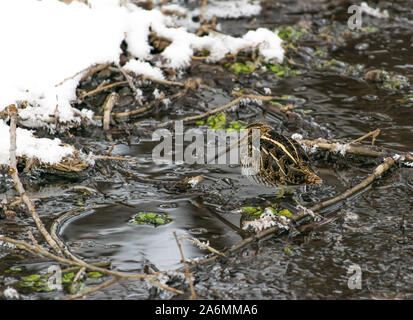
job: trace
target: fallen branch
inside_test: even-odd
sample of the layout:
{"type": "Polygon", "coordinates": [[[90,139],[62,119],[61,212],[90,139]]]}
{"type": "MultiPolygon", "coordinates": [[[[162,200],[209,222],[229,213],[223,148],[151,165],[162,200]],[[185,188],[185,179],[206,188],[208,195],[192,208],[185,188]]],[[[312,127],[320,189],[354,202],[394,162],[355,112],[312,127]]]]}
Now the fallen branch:
{"type": "Polygon", "coordinates": [[[99,285],[84,291],[78,294],[73,295],[66,298],[64,299],[67,300],[72,300],[80,298],[88,294],[98,291],[107,287],[119,281],[119,278],[115,277],[99,285]]]}
{"type": "Polygon", "coordinates": [[[148,76],[142,76],[142,79],[145,80],[149,80],[152,82],[156,83],[170,86],[174,86],[185,87],[185,83],[160,79],[148,76]]]}
{"type": "Polygon", "coordinates": [[[126,71],[118,64],[116,64],[116,66],[121,73],[122,73],[126,80],[129,86],[133,92],[135,98],[142,107],[143,104],[140,95],[140,94],[137,89],[133,82],[132,78],[128,75],[126,71]]]}
{"type": "Polygon", "coordinates": [[[64,79],[64,80],[54,86],[57,87],[61,85],[65,82],[71,79],[73,79],[77,76],[84,72],[87,72],[81,77],[80,81],[82,81],[86,79],[89,76],[95,73],[104,69],[110,65],[112,63],[103,63],[105,64],[93,65],[88,67],[76,73],[72,76],[64,79]]]}
{"type": "Polygon", "coordinates": [[[349,144],[353,144],[358,143],[367,138],[370,136],[372,136],[372,138],[371,145],[374,146],[375,140],[380,133],[380,129],[376,129],[376,130],[370,132],[349,143],[349,144]]]}
{"type": "Polygon", "coordinates": [[[190,274],[188,266],[183,253],[182,247],[179,241],[175,231],[173,233],[182,258],[182,262],[184,265],[185,271],[185,275],[189,283],[191,294],[190,299],[192,300],[196,300],[196,295],[192,279],[192,275],[190,274]]]}
{"type": "Polygon", "coordinates": [[[136,162],[136,159],[127,158],[123,157],[114,156],[102,155],[90,155],[89,158],[94,159],[111,160],[127,161],[130,162],[136,162]]]}
{"type": "Polygon", "coordinates": [[[97,72],[101,71],[105,69],[111,65],[113,63],[109,62],[107,63],[99,64],[92,67],[81,77],[80,82],[84,81],[86,79],[90,76],[96,73],[97,72]]]}
{"type": "Polygon", "coordinates": [[[76,284],[79,279],[80,281],[80,279],[85,271],[87,270],[85,269],[87,268],[84,267],[80,268],[73,280],[69,290],[71,292],[73,292],[76,284]]]}
{"type": "MultiPolygon", "coordinates": [[[[162,92],[160,95],[160,97],[158,99],[154,100],[146,106],[138,109],[126,112],[115,113],[111,113],[111,116],[114,118],[120,118],[132,116],[138,114],[143,113],[153,108],[154,106],[157,102],[165,97],[164,93],[162,92]]],[[[94,116],[93,119],[96,120],[102,120],[103,118],[103,116],[94,116]]]]}
{"type": "Polygon", "coordinates": [[[100,87],[97,87],[97,88],[85,93],[80,95],[78,99],[83,100],[85,97],[93,95],[105,90],[118,86],[123,85],[129,83],[126,81],[121,81],[100,87]]]}
{"type": "MultiPolygon", "coordinates": [[[[238,97],[227,104],[214,109],[208,111],[202,114],[193,116],[191,116],[175,121],[179,121],[186,122],[193,121],[205,118],[213,114],[224,111],[238,104],[243,98],[244,97],[238,97]]],[[[156,128],[160,128],[165,127],[171,124],[174,121],[167,121],[169,122],[162,123],[156,126],[156,128]]]]}
{"type": "Polygon", "coordinates": [[[49,258],[53,260],[70,266],[74,266],[80,268],[84,267],[88,270],[95,271],[99,272],[103,274],[111,275],[118,278],[123,278],[133,280],[153,280],[154,285],[160,284],[157,286],[159,287],[172,292],[177,293],[177,291],[182,292],[163,284],[162,285],[155,280],[164,272],[155,272],[151,274],[128,273],[124,272],[119,272],[99,267],[99,266],[87,263],[82,260],[76,258],[75,260],[62,257],[56,255],[46,250],[40,246],[35,244],[33,245],[21,240],[17,240],[4,236],[0,236],[0,241],[6,242],[12,244],[18,248],[39,256],[49,258]]]}
{"type": "Polygon", "coordinates": [[[238,96],[247,99],[254,99],[264,101],[281,100],[281,97],[275,96],[265,96],[250,94],[244,94],[241,92],[236,91],[232,91],[232,95],[238,96]]]}
{"type": "Polygon", "coordinates": [[[9,173],[14,181],[14,185],[16,189],[20,195],[20,197],[25,204],[30,214],[35,222],[38,229],[41,232],[45,239],[51,247],[59,256],[63,256],[62,252],[56,242],[52,238],[45,228],[42,222],[35,209],[34,204],[28,196],[21,182],[18,174],[16,152],[16,138],[17,116],[18,111],[15,104],[8,106],[8,112],[10,119],[10,166],[9,173]]]}
{"type": "Polygon", "coordinates": [[[108,131],[110,128],[111,112],[113,108],[116,104],[119,98],[119,95],[115,92],[111,92],[107,97],[104,102],[103,106],[102,106],[104,114],[103,119],[103,127],[104,131],[108,131]]]}
{"type": "MultiPolygon", "coordinates": [[[[355,186],[347,190],[339,196],[333,198],[319,203],[309,208],[305,208],[301,210],[291,218],[292,222],[297,225],[301,224],[306,219],[313,216],[316,212],[331,206],[337,203],[345,200],[369,186],[372,183],[379,178],[394,165],[395,161],[390,157],[388,157],[378,166],[373,171],[373,173],[368,176],[355,186]]],[[[256,241],[260,240],[274,234],[286,231],[278,226],[275,226],[262,231],[239,242],[226,251],[226,255],[237,251],[256,241]]],[[[216,255],[192,264],[189,268],[192,269],[198,265],[202,265],[214,262],[220,257],[216,255]]]]}
{"type": "Polygon", "coordinates": [[[324,139],[317,139],[313,140],[303,139],[296,138],[295,140],[302,144],[303,144],[309,148],[317,147],[318,148],[327,150],[333,152],[338,152],[343,149],[346,153],[350,153],[358,155],[373,157],[380,157],[385,155],[385,152],[381,151],[376,151],[369,147],[358,145],[347,144],[335,143],[330,142],[324,139]]]}
{"type": "Polygon", "coordinates": [[[193,243],[194,244],[207,250],[211,252],[212,253],[225,257],[225,256],[226,255],[221,252],[202,242],[197,239],[193,238],[189,238],[185,236],[180,236],[179,238],[193,243]]]}

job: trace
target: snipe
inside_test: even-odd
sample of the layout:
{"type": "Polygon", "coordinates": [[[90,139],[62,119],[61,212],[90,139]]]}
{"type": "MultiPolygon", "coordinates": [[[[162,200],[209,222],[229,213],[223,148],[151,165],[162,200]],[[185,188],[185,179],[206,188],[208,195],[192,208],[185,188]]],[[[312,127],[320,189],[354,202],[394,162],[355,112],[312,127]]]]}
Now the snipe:
{"type": "Polygon", "coordinates": [[[316,183],[321,183],[322,179],[315,174],[308,156],[298,142],[291,138],[276,132],[267,124],[257,122],[247,126],[248,139],[242,139],[239,146],[247,148],[244,154],[249,157],[253,156],[252,150],[256,148],[252,142],[252,133],[254,129],[259,131],[259,148],[257,161],[255,170],[251,170],[251,162],[245,160],[246,158],[241,156],[241,165],[243,168],[243,173],[254,183],[268,187],[279,187],[291,185],[304,185],[316,183]]]}

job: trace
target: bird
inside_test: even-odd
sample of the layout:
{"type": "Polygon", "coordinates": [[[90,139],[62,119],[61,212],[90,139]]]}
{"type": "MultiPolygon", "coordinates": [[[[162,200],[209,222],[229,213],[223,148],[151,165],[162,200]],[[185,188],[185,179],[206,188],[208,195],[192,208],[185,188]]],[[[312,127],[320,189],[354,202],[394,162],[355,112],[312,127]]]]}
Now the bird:
{"type": "Polygon", "coordinates": [[[322,180],[314,171],[313,167],[309,158],[305,151],[297,141],[285,135],[278,133],[267,124],[262,122],[256,122],[249,124],[246,128],[246,135],[239,140],[241,153],[240,162],[242,168],[242,172],[251,181],[256,184],[271,188],[296,185],[321,184],[322,180]],[[254,144],[254,129],[259,135],[259,143],[254,144]],[[254,158],[254,148],[258,156],[254,158]]]}

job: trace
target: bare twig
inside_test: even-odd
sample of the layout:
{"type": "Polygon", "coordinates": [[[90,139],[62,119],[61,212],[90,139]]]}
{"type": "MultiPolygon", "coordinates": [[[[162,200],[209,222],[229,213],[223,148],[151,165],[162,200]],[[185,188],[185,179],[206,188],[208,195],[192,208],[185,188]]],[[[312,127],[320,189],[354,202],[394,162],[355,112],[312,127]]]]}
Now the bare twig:
{"type": "Polygon", "coordinates": [[[115,283],[120,280],[119,278],[115,277],[99,285],[84,291],[78,294],[73,295],[66,298],[64,299],[67,300],[72,300],[80,298],[86,295],[103,289],[115,283]]]}
{"type": "Polygon", "coordinates": [[[173,233],[182,258],[182,262],[184,265],[186,277],[188,280],[191,292],[190,300],[194,300],[197,298],[194,287],[192,279],[192,275],[190,274],[188,266],[184,257],[182,247],[178,239],[176,232],[174,231],[173,233]]]}
{"type": "Polygon", "coordinates": [[[148,80],[152,82],[161,84],[166,85],[177,86],[181,87],[185,87],[185,83],[173,81],[165,80],[160,79],[144,75],[142,77],[143,80],[148,80]]]}
{"type": "Polygon", "coordinates": [[[70,288],[70,292],[74,292],[73,291],[77,282],[81,277],[86,270],[85,266],[84,268],[83,266],[77,273],[73,280],[71,285],[70,288]]]}
{"type": "Polygon", "coordinates": [[[113,63],[109,62],[107,63],[99,64],[92,67],[84,74],[80,80],[81,81],[83,81],[95,73],[103,70],[110,66],[113,63]]]}
{"type": "MultiPolygon", "coordinates": [[[[328,200],[319,203],[307,209],[305,208],[301,210],[290,219],[295,222],[293,223],[299,224],[307,218],[312,216],[316,212],[331,206],[337,203],[345,200],[366,188],[394,165],[394,160],[390,157],[388,157],[378,166],[374,169],[372,174],[371,174],[355,186],[347,190],[338,196],[328,200]]],[[[274,226],[258,233],[239,242],[227,250],[226,254],[235,252],[243,248],[249,244],[267,237],[272,234],[284,231],[278,226],[274,226]]],[[[217,255],[202,260],[197,263],[193,263],[190,267],[191,269],[198,265],[208,264],[217,260],[218,256],[217,255]]]]}
{"type": "Polygon", "coordinates": [[[236,91],[232,91],[232,95],[239,96],[243,98],[256,99],[256,100],[267,101],[277,100],[281,100],[281,97],[275,96],[265,96],[250,94],[244,94],[240,92],[236,91]]]}
{"type": "Polygon", "coordinates": [[[141,106],[143,105],[140,95],[136,87],[133,82],[133,80],[123,68],[118,64],[116,64],[116,66],[123,75],[127,81],[130,87],[134,93],[135,98],[141,106]]]}
{"type": "MultiPolygon", "coordinates": [[[[238,104],[243,98],[244,97],[238,97],[227,104],[211,110],[199,115],[191,116],[178,120],[177,121],[187,122],[192,121],[193,121],[205,118],[213,114],[224,111],[238,104]]],[[[158,128],[166,127],[167,126],[173,122],[171,121],[167,121],[169,122],[162,123],[156,126],[158,128]]]]}
{"type": "Polygon", "coordinates": [[[66,264],[72,266],[80,267],[84,267],[89,270],[99,272],[105,274],[114,276],[119,278],[123,278],[135,280],[156,279],[163,272],[155,272],[152,274],[143,274],[135,273],[119,272],[103,268],[96,265],[91,264],[87,263],[82,260],[78,259],[70,259],[58,256],[46,250],[40,246],[32,245],[24,241],[18,240],[3,236],[0,236],[0,240],[6,242],[10,243],[23,250],[33,252],[37,255],[49,258],[58,262],[66,264]]]}
{"type": "Polygon", "coordinates": [[[201,6],[201,10],[200,15],[201,19],[201,23],[204,23],[206,20],[205,12],[206,8],[207,5],[209,0],[203,0],[201,6]]]}
{"type": "Polygon", "coordinates": [[[301,139],[295,138],[298,142],[305,145],[310,148],[315,146],[321,149],[328,150],[332,152],[337,152],[345,145],[345,152],[363,156],[378,157],[386,155],[383,151],[376,151],[369,147],[356,145],[335,143],[328,141],[324,139],[314,139],[316,140],[301,139]]]}
{"type": "Polygon", "coordinates": [[[79,96],[79,99],[82,100],[86,97],[89,96],[93,95],[105,90],[110,89],[117,86],[123,85],[129,83],[126,81],[120,81],[111,84],[100,87],[98,87],[95,89],[85,93],[79,96]]]}
{"type": "Polygon", "coordinates": [[[109,63],[105,64],[93,65],[86,68],[77,72],[72,76],[68,78],[67,78],[55,85],[55,87],[61,86],[64,83],[68,80],[73,79],[82,73],[86,71],[88,72],[84,75],[82,77],[80,80],[81,81],[85,79],[91,74],[92,74],[96,71],[92,71],[98,69],[96,70],[98,71],[102,70],[111,64],[109,63]]]}
{"type": "Polygon", "coordinates": [[[181,236],[178,238],[180,238],[187,241],[194,243],[196,245],[206,249],[212,253],[225,257],[225,254],[202,242],[197,239],[193,238],[189,238],[185,236],[181,236]]]}
{"type": "Polygon", "coordinates": [[[104,103],[102,107],[104,111],[103,122],[103,127],[104,131],[108,131],[110,128],[110,120],[111,112],[113,108],[116,104],[119,98],[119,95],[115,92],[111,92],[106,98],[104,103]]]}
{"type": "Polygon", "coordinates": [[[35,209],[34,203],[31,200],[27,195],[22,183],[21,182],[19,177],[17,168],[16,147],[16,137],[17,115],[17,109],[15,105],[9,105],[8,108],[8,112],[10,119],[10,166],[9,173],[14,181],[14,185],[19,194],[21,198],[25,204],[30,214],[35,222],[37,227],[53,250],[60,256],[63,256],[62,252],[56,243],[45,228],[42,222],[35,209]]]}
{"type": "Polygon", "coordinates": [[[173,288],[161,283],[161,282],[154,280],[150,279],[149,282],[150,283],[160,288],[162,288],[169,291],[182,295],[185,293],[181,290],[173,288]]]}
{"type": "MultiPolygon", "coordinates": [[[[132,116],[138,114],[143,113],[153,108],[154,106],[157,102],[165,97],[164,93],[162,92],[160,95],[160,97],[158,99],[154,100],[146,106],[138,109],[126,112],[115,113],[111,113],[111,116],[114,118],[120,118],[132,116]]],[[[104,118],[101,116],[94,116],[93,119],[96,120],[100,120],[104,118]]]]}
{"type": "Polygon", "coordinates": [[[370,136],[372,136],[372,140],[371,145],[374,146],[375,141],[376,137],[380,134],[380,129],[375,129],[377,130],[372,131],[353,141],[348,144],[353,144],[358,143],[370,136]]]}
{"type": "Polygon", "coordinates": [[[102,155],[92,155],[88,157],[92,159],[112,160],[126,161],[131,162],[136,162],[136,159],[127,158],[123,157],[114,156],[102,155]]]}

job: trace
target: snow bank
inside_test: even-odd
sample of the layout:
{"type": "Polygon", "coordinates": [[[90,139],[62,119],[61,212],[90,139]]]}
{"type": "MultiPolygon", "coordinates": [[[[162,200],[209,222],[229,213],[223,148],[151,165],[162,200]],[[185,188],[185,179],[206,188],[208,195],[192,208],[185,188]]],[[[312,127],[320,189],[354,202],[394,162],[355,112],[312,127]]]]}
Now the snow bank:
{"type": "MultiPolygon", "coordinates": [[[[127,42],[129,52],[139,60],[130,60],[125,66],[126,70],[160,79],[165,79],[161,69],[164,66],[181,69],[189,65],[195,50],[210,50],[210,61],[219,60],[228,53],[233,53],[243,48],[257,46],[265,59],[276,59],[281,62],[284,54],[281,44],[281,40],[275,33],[263,28],[249,32],[240,38],[217,34],[200,38],[183,26],[197,27],[191,18],[195,13],[181,7],[169,5],[169,9],[179,10],[187,14],[186,18],[163,14],[159,8],[144,10],[132,4],[120,5],[118,0],[89,0],[89,6],[76,1],[68,4],[55,0],[0,0],[0,42],[2,50],[0,52],[0,112],[10,104],[20,101],[27,101],[29,107],[19,110],[19,115],[25,126],[54,128],[56,109],[59,123],[79,123],[81,117],[90,118],[94,115],[86,110],[79,111],[71,105],[76,98],[76,88],[83,73],[75,74],[93,65],[108,62],[118,63],[121,50],[120,46],[123,39],[127,42]],[[148,37],[151,29],[160,36],[170,39],[171,43],[161,54],[162,59],[153,62],[148,37]]],[[[30,132],[20,129],[18,133],[18,148],[22,155],[34,156],[47,162],[58,161],[58,156],[42,156],[43,149],[32,150],[23,148],[21,135],[35,139],[30,132]]],[[[248,6],[232,10],[234,15],[251,15],[259,13],[258,2],[248,3],[248,6]]],[[[0,137],[0,165],[8,162],[8,139],[3,133],[0,137]]],[[[41,140],[49,143],[49,151],[59,146],[51,140],[41,140]]],[[[215,6],[212,2],[208,7],[207,14],[217,14],[211,11],[215,6]]],[[[233,1],[234,8],[247,0],[233,1]]],[[[7,125],[2,121],[0,130],[7,131],[7,125]]]]}
{"type": "MultiPolygon", "coordinates": [[[[33,133],[28,130],[17,128],[16,133],[16,157],[24,157],[31,158],[36,157],[41,162],[51,164],[60,162],[64,157],[70,155],[74,152],[73,148],[66,146],[61,146],[61,141],[56,138],[52,140],[45,138],[37,138],[33,136],[33,133]]],[[[9,165],[9,153],[10,143],[9,126],[5,124],[3,120],[0,120],[0,135],[1,139],[0,148],[0,165],[9,165]]]]}

